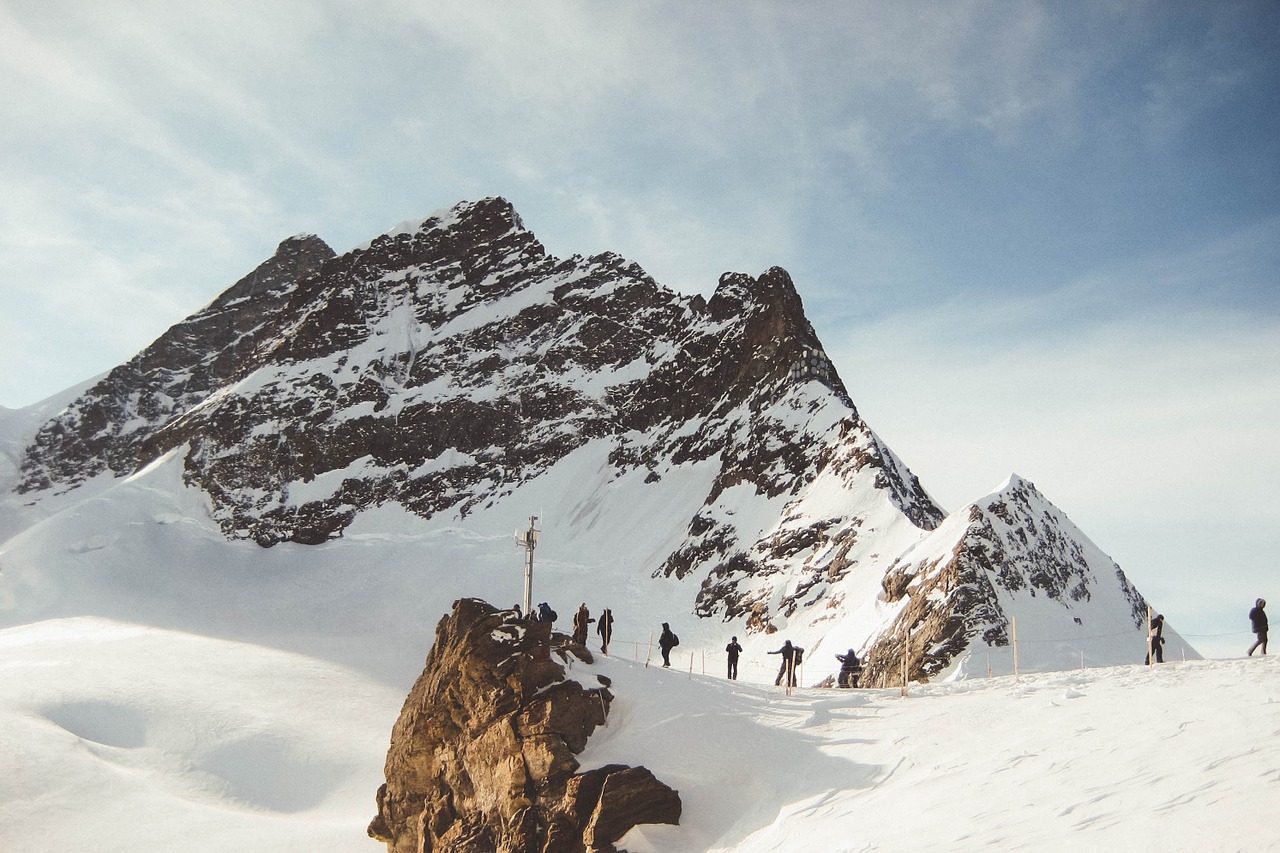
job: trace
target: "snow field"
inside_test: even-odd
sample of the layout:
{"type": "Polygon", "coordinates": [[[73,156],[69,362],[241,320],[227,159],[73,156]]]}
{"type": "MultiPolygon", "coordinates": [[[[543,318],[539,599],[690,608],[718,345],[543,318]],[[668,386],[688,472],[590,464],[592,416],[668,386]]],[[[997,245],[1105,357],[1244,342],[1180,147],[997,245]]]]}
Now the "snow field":
{"type": "MultiPolygon", "coordinates": [[[[1107,849],[1226,851],[1277,849],[1276,795],[1280,792],[1280,666],[1276,657],[1117,667],[911,686],[905,699],[898,690],[797,689],[790,697],[778,688],[597,655],[593,665],[575,663],[568,674],[591,686],[597,673],[609,676],[616,699],[607,726],[597,730],[581,757],[584,770],[614,762],[644,765],[682,794],[682,825],[637,827],[622,843],[634,853],[753,853],[757,851],[1107,849]]],[[[372,851],[380,848],[364,834],[403,690],[315,658],[247,644],[88,617],[47,621],[0,631],[0,739],[0,850],[98,851],[372,851]]]]}
{"type": "Polygon", "coordinates": [[[780,689],[709,679],[612,660],[597,661],[618,696],[608,729],[596,733],[583,756],[585,767],[641,759],[657,776],[680,791],[686,810],[681,827],[641,827],[620,843],[635,853],[898,850],[1154,850],[1219,851],[1280,849],[1280,822],[1273,811],[1280,789],[1280,662],[1272,658],[1104,668],[911,687],[905,699],[898,690],[798,690],[789,698],[780,689]]]}
{"type": "Polygon", "coordinates": [[[382,781],[380,759],[404,695],[348,670],[310,658],[244,644],[92,618],[56,620],[0,631],[0,739],[6,746],[0,762],[0,848],[9,851],[228,851],[352,851],[373,813],[372,793],[382,781]]]}

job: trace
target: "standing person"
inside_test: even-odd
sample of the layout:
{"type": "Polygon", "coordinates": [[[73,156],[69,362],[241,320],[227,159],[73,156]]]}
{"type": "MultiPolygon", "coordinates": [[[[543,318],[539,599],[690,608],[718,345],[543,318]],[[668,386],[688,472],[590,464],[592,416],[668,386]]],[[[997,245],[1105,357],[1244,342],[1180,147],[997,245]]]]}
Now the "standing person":
{"type": "Polygon", "coordinates": [[[1257,638],[1255,642],[1249,649],[1247,654],[1251,657],[1255,649],[1261,648],[1261,654],[1266,655],[1267,651],[1267,644],[1268,620],[1264,609],[1267,603],[1264,599],[1258,598],[1255,607],[1250,610],[1249,615],[1251,622],[1251,627],[1257,638]]]}
{"type": "Polygon", "coordinates": [[[736,636],[732,636],[730,644],[727,645],[725,650],[728,656],[728,669],[727,676],[729,680],[737,680],[738,670],[738,660],[740,655],[743,650],[741,646],[738,642],[736,636]]]}
{"type": "Polygon", "coordinates": [[[604,655],[608,656],[608,648],[612,634],[613,617],[610,608],[605,608],[602,612],[597,627],[597,631],[601,638],[602,645],[601,650],[604,655]]]}
{"type": "Polygon", "coordinates": [[[857,688],[861,669],[861,664],[857,657],[854,649],[850,648],[845,655],[835,654],[836,659],[841,662],[841,668],[838,679],[838,686],[846,688],[857,688]]]}
{"type": "Polygon", "coordinates": [[[1153,654],[1156,663],[1164,663],[1162,647],[1164,643],[1162,635],[1164,623],[1164,617],[1158,613],[1151,621],[1149,631],[1149,650],[1145,664],[1150,665],[1153,654]]]}
{"type": "Polygon", "coordinates": [[[659,639],[659,644],[663,660],[663,667],[670,667],[669,656],[671,649],[679,644],[679,639],[677,635],[671,631],[668,623],[664,622],[662,626],[663,629],[659,639]]]}
{"type": "Polygon", "coordinates": [[[579,644],[585,646],[587,641],[590,623],[596,621],[589,616],[589,611],[584,601],[576,612],[573,621],[573,640],[579,644]]]}
{"type": "Polygon", "coordinates": [[[795,664],[799,662],[798,652],[802,656],[803,650],[794,646],[788,639],[779,650],[771,651],[766,654],[782,654],[782,663],[775,681],[775,686],[781,685],[783,678],[787,677],[789,687],[796,686],[795,664]]]}

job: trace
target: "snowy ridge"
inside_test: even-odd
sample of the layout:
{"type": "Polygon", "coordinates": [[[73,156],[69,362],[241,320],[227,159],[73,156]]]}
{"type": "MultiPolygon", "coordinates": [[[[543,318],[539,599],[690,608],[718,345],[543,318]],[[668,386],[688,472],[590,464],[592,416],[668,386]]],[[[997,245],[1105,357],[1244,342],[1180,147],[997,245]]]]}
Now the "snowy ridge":
{"type": "MultiPolygon", "coordinates": [[[[1074,666],[1096,633],[1141,631],[1142,600],[1107,557],[1029,485],[1015,478],[999,494],[946,517],[914,475],[862,420],[817,340],[789,274],[775,267],[757,277],[726,272],[709,300],[664,290],[636,264],[613,254],[551,258],[504,198],[467,202],[396,228],[340,256],[311,235],[292,238],[258,269],[74,400],[9,445],[20,447],[17,491],[3,505],[9,531],[27,531],[4,545],[0,625],[84,614],[173,626],[185,588],[172,582],[192,545],[225,553],[195,582],[209,602],[237,616],[202,615],[207,631],[304,650],[323,618],[286,594],[299,566],[312,564],[355,632],[385,632],[382,673],[402,672],[401,645],[415,649],[424,633],[390,614],[408,589],[431,613],[466,595],[512,601],[510,532],[543,515],[546,596],[566,611],[582,599],[636,612],[650,623],[683,619],[686,643],[715,653],[733,633],[753,652],[778,646],[783,634],[809,649],[812,682],[832,676],[836,653],[852,647],[869,657],[869,678],[889,684],[907,666],[910,678],[966,677],[986,653],[1005,653],[1012,617],[1043,622],[1041,636],[1064,638],[1062,654],[1028,654],[1021,663],[1029,669],[1074,666]],[[225,583],[251,571],[278,572],[278,624],[239,603],[225,583]],[[172,529],[153,537],[146,518],[172,529]],[[358,552],[360,570],[343,567],[358,552]]],[[[1108,663],[1134,659],[1128,639],[1099,657],[1108,663]]]]}

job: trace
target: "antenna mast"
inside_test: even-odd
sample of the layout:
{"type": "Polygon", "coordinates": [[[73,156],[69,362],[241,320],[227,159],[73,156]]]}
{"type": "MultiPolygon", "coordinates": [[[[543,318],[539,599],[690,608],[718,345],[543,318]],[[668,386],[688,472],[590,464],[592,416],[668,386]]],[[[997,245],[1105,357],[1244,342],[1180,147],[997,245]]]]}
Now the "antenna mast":
{"type": "Polygon", "coordinates": [[[526,555],[524,573],[524,612],[527,618],[532,612],[532,581],[534,550],[538,541],[540,531],[536,527],[538,516],[530,516],[528,531],[516,531],[515,538],[517,546],[526,549],[526,555]]]}

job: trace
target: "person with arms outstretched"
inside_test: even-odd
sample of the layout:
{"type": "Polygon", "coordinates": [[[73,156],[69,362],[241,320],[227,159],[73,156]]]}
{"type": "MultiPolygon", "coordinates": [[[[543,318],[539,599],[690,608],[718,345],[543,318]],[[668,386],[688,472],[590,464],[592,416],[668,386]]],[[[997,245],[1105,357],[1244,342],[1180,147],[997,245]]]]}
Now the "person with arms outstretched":
{"type": "Polygon", "coordinates": [[[795,667],[800,661],[804,650],[793,645],[788,639],[781,648],[766,654],[782,654],[782,663],[775,681],[775,686],[781,685],[783,678],[787,677],[787,687],[796,687],[796,680],[795,667]]]}

